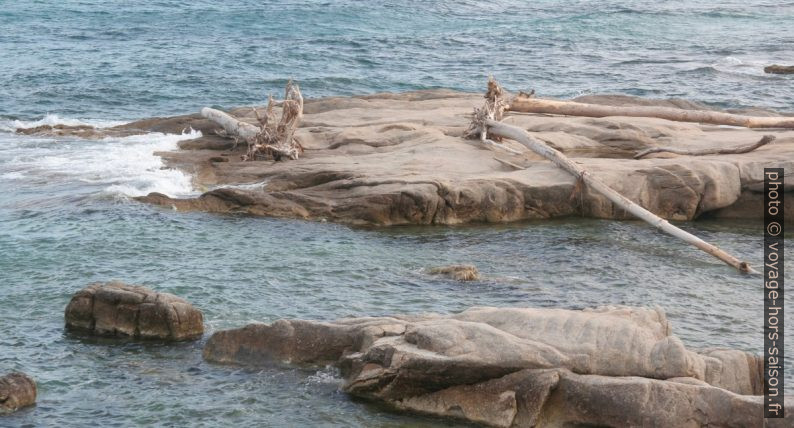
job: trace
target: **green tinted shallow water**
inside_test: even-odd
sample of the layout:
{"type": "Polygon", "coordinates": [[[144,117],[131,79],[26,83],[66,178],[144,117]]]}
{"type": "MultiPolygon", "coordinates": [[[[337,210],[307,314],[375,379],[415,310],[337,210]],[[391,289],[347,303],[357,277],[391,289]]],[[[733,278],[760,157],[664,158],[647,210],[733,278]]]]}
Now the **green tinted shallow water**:
{"type": "MultiPolygon", "coordinates": [[[[181,295],[204,311],[209,331],[282,318],[332,319],[346,316],[458,311],[477,305],[583,308],[602,304],[659,305],[666,309],[677,334],[691,347],[722,346],[761,352],[761,281],[737,274],[707,256],[639,223],[577,219],[495,226],[361,229],[322,223],[176,212],[134,203],[128,197],[156,191],[178,196],[193,194],[189,176],[164,168],[153,152],[174,149],[179,136],[150,135],[98,141],[20,137],[11,132],[19,126],[92,123],[193,112],[205,105],[237,105],[260,102],[266,92],[280,91],[287,76],[296,77],[308,97],[444,87],[479,92],[489,72],[510,87],[563,97],[606,91],[656,97],[678,96],[728,107],[755,106],[794,110],[794,88],[789,77],[762,74],[762,66],[794,57],[794,36],[786,31],[794,14],[794,3],[767,1],[692,2],[610,1],[511,1],[355,2],[163,1],[139,3],[85,0],[0,2],[0,225],[0,372],[23,370],[39,381],[39,405],[0,420],[0,426],[444,426],[455,423],[396,414],[351,399],[338,391],[339,381],[333,369],[277,367],[255,370],[205,364],[199,356],[203,341],[169,346],[81,338],[64,334],[62,313],[72,293],[91,282],[118,279],[181,295]],[[475,263],[484,275],[484,281],[462,284],[422,274],[423,268],[451,263],[475,263]]],[[[759,265],[762,255],[762,227],[759,222],[715,223],[683,224],[685,228],[759,265]]]]}

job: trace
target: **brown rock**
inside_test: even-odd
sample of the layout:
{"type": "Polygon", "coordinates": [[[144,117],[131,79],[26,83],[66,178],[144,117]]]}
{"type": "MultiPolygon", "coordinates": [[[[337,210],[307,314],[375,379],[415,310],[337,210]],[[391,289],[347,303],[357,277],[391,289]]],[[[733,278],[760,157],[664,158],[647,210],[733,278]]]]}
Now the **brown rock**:
{"type": "Polygon", "coordinates": [[[479,273],[476,267],[472,265],[451,265],[447,266],[437,267],[428,270],[428,273],[435,275],[442,275],[458,281],[472,281],[480,279],[479,273]]]}
{"type": "Polygon", "coordinates": [[[202,313],[183,299],[167,293],[159,293],[144,287],[124,284],[119,282],[93,284],[78,292],[73,296],[65,311],[66,327],[104,336],[125,336],[144,339],[183,340],[199,338],[204,332],[202,313]]]}
{"type": "Polygon", "coordinates": [[[777,74],[794,74],[794,66],[775,65],[771,65],[764,68],[764,73],[777,74]]]}
{"type": "MultiPolygon", "coordinates": [[[[688,350],[671,332],[670,325],[661,309],[605,307],[580,311],[524,308],[473,308],[458,314],[344,319],[332,322],[281,320],[269,325],[259,324],[215,333],[206,344],[203,357],[209,361],[259,365],[276,361],[318,365],[337,364],[345,380],[344,390],[353,395],[385,403],[395,408],[501,427],[568,426],[665,426],[688,427],[713,426],[762,426],[762,385],[762,365],[758,356],[735,350],[714,349],[698,352],[688,350]]],[[[769,426],[788,426],[785,421],[771,421],[769,426]]],[[[787,410],[794,413],[794,402],[786,401],[787,410]]]]}
{"type": "Polygon", "coordinates": [[[35,381],[24,373],[15,372],[0,377],[0,415],[13,412],[21,408],[35,404],[36,400],[37,390],[35,381]]]}
{"type": "MultiPolygon", "coordinates": [[[[202,130],[203,137],[183,142],[179,151],[161,154],[169,164],[193,175],[196,185],[214,188],[197,198],[177,199],[152,194],[139,200],[176,209],[310,219],[372,225],[492,223],[571,216],[624,219],[631,216],[598,193],[577,190],[575,178],[535,154],[512,155],[460,137],[468,124],[473,107],[482,105],[482,95],[439,91],[424,91],[399,94],[380,94],[364,97],[337,97],[306,101],[303,122],[296,135],[307,150],[299,160],[288,162],[240,162],[245,145],[217,136],[206,120],[192,115],[139,122],[148,129],[175,129],[188,126],[202,130]],[[216,162],[220,150],[229,153],[228,162],[216,162]]],[[[635,202],[665,219],[692,220],[707,214],[742,204],[741,194],[757,183],[764,165],[794,169],[794,130],[764,131],[777,137],[775,143],[746,154],[701,156],[660,155],[642,160],[631,159],[638,151],[659,145],[684,149],[745,145],[760,140],[760,131],[644,118],[611,117],[595,118],[531,115],[511,115],[509,123],[522,127],[559,150],[635,202]]],[[[613,105],[659,105],[687,109],[708,107],[680,100],[651,100],[622,96],[588,96],[585,101],[613,105]]],[[[257,123],[250,107],[230,111],[242,120],[257,123]]],[[[762,210],[740,209],[731,212],[758,219],[762,210]]],[[[522,152],[527,149],[508,141],[507,145],[522,152]]],[[[794,185],[787,183],[786,191],[794,191],[794,185]]]]}

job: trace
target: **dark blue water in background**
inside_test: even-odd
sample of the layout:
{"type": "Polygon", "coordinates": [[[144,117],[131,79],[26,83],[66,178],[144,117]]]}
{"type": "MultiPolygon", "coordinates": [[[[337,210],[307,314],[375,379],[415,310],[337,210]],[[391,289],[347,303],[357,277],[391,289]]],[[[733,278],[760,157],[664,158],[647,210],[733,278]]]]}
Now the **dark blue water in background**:
{"type": "MultiPolygon", "coordinates": [[[[540,1],[387,2],[123,1],[0,1],[0,372],[23,369],[39,381],[39,405],[0,421],[0,426],[394,426],[446,426],[454,423],[399,415],[350,399],[338,391],[339,380],[332,369],[274,368],[251,370],[205,364],[199,355],[203,342],[173,346],[82,339],[63,333],[63,311],[72,293],[93,281],[121,280],[184,296],[204,311],[209,331],[286,317],[325,319],[350,316],[459,311],[474,305],[529,306],[578,308],[606,304],[659,305],[666,309],[676,332],[690,348],[721,346],[761,352],[762,293],[759,280],[740,275],[706,255],[640,223],[575,219],[498,226],[362,229],[322,223],[176,212],[134,203],[128,197],[157,191],[180,197],[197,193],[184,173],[164,168],[154,151],[174,149],[181,136],[154,134],[96,141],[18,136],[13,129],[40,124],[108,124],[145,117],[195,112],[205,105],[233,106],[261,102],[268,92],[280,92],[287,77],[297,78],[306,97],[439,88],[481,91],[490,72],[512,89],[536,89],[541,95],[563,97],[606,92],[658,97],[681,97],[725,107],[756,106],[794,111],[794,77],[764,75],[763,65],[794,62],[794,3],[762,2],[540,1]],[[475,263],[486,279],[464,285],[423,274],[422,269],[449,263],[475,263]]],[[[761,222],[697,222],[681,226],[758,265],[763,255],[761,222]]]]}
{"type": "Polygon", "coordinates": [[[48,113],[91,119],[124,119],[192,112],[205,105],[231,106],[262,101],[267,92],[281,92],[285,79],[295,77],[308,97],[437,88],[481,91],[489,72],[513,89],[536,89],[540,95],[566,97],[592,93],[616,92],[653,97],[682,97],[723,106],[756,106],[794,110],[793,78],[763,74],[762,67],[772,63],[794,63],[794,2],[732,0],[720,2],[672,1],[408,1],[404,2],[368,1],[154,1],[144,2],[76,0],[38,1],[2,0],[0,8],[0,116],[33,119],[48,113]]]}

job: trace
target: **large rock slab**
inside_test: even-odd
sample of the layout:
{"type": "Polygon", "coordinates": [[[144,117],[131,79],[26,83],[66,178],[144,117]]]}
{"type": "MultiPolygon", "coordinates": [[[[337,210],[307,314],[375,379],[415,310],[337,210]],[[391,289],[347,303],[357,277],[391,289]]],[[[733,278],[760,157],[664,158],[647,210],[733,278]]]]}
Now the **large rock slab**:
{"type": "Polygon", "coordinates": [[[256,365],[284,362],[298,364],[337,365],[345,379],[344,390],[353,395],[386,403],[396,408],[441,416],[456,417],[493,426],[564,426],[569,423],[614,426],[761,426],[762,404],[756,395],[762,393],[762,359],[753,354],[728,349],[690,350],[674,335],[663,311],[658,308],[606,307],[576,311],[549,308],[473,308],[458,314],[341,319],[333,322],[282,320],[269,324],[252,324],[242,328],[216,332],[204,346],[204,358],[211,362],[256,365]]]}
{"type": "Polygon", "coordinates": [[[159,293],[145,287],[130,285],[118,282],[92,284],[76,293],[72,298],[65,311],[66,327],[102,336],[123,336],[142,339],[181,340],[195,339],[201,336],[204,330],[202,313],[185,300],[168,293],[159,293]]]}
{"type": "Polygon", "coordinates": [[[35,404],[37,393],[36,383],[32,378],[23,373],[15,372],[0,377],[0,415],[7,414],[28,406],[35,404]]]}
{"type": "MultiPolygon", "coordinates": [[[[468,124],[473,107],[481,105],[482,95],[442,91],[422,91],[400,94],[383,94],[361,97],[337,97],[306,101],[305,115],[297,134],[307,151],[300,160],[273,163],[269,161],[241,162],[242,144],[233,151],[234,141],[216,136],[214,125],[196,115],[138,121],[134,127],[178,131],[187,126],[202,130],[204,137],[180,143],[182,150],[162,154],[169,164],[193,175],[197,187],[210,189],[198,198],[180,199],[154,193],[139,200],[176,209],[310,219],[372,225],[490,223],[569,216],[622,219],[631,217],[602,196],[588,190],[578,192],[574,177],[517,144],[506,143],[525,154],[516,155],[492,149],[461,137],[468,124]]],[[[692,220],[710,213],[723,212],[718,217],[761,218],[763,208],[757,196],[763,167],[794,168],[794,130],[757,130],[665,121],[661,119],[616,117],[592,118],[523,114],[511,116],[506,120],[554,146],[628,197],[663,218],[675,220],[692,220]],[[777,141],[750,153],[735,155],[685,156],[661,154],[635,161],[633,155],[649,147],[664,146],[688,149],[745,145],[759,140],[765,134],[776,135],[777,141]]],[[[683,109],[708,107],[679,100],[648,100],[623,96],[589,96],[585,101],[619,105],[661,105],[683,109]]],[[[247,122],[257,123],[250,107],[230,111],[247,122]]],[[[787,181],[787,191],[794,191],[794,183],[787,181]]],[[[756,112],[752,114],[778,115],[774,112],[756,112]]],[[[108,132],[129,132],[129,127],[108,132]]]]}

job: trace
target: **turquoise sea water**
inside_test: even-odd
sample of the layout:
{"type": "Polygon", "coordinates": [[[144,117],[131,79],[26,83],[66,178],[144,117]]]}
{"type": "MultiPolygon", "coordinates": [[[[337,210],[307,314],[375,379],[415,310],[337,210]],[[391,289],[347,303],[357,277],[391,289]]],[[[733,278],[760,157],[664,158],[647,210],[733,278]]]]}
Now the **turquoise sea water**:
{"type": "MultiPolygon", "coordinates": [[[[445,87],[479,92],[489,72],[514,89],[534,88],[548,97],[611,92],[657,97],[682,97],[726,107],[755,106],[794,110],[794,79],[762,74],[765,63],[794,63],[793,2],[591,2],[577,1],[405,2],[398,6],[383,2],[152,1],[140,4],[117,1],[0,1],[0,372],[23,370],[39,380],[39,405],[0,420],[0,426],[437,426],[455,426],[454,422],[401,415],[349,398],[338,391],[339,379],[331,369],[277,367],[255,370],[205,364],[199,355],[203,342],[170,346],[79,338],[63,332],[63,311],[72,293],[92,281],[122,280],[181,295],[204,311],[209,331],[287,317],[330,319],[346,316],[458,311],[474,305],[518,305],[578,308],[603,304],[660,305],[666,309],[677,334],[691,347],[725,346],[761,352],[761,281],[736,274],[707,256],[639,223],[574,219],[495,226],[361,229],[322,223],[176,212],[130,202],[129,197],[157,191],[176,196],[196,194],[186,174],[164,168],[153,152],[173,149],[183,136],[153,134],[101,141],[17,136],[16,127],[58,123],[107,125],[144,117],[194,112],[204,105],[230,106],[259,102],[267,92],[280,91],[287,76],[298,79],[307,97],[445,87]],[[462,284],[424,275],[423,268],[451,263],[474,263],[482,270],[484,281],[462,284]]],[[[762,260],[761,222],[697,222],[681,226],[757,264],[762,260]]]]}

